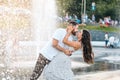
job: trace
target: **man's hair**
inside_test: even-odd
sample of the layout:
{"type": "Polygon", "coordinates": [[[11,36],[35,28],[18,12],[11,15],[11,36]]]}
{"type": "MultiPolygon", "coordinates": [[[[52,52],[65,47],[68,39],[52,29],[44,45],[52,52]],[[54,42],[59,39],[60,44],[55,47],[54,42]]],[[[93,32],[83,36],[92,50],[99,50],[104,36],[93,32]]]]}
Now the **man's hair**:
{"type": "Polygon", "coordinates": [[[79,24],[74,21],[70,21],[69,24],[73,26],[75,26],[79,24]]]}

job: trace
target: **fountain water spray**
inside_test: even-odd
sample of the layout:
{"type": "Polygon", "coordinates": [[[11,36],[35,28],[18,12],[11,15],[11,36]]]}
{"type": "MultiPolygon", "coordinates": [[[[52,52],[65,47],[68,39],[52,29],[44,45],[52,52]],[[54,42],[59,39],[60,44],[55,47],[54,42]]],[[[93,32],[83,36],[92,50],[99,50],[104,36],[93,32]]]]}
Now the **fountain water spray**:
{"type": "MultiPolygon", "coordinates": [[[[5,53],[5,57],[2,65],[1,63],[0,66],[2,66],[5,68],[6,72],[9,72],[9,69],[14,71],[15,72],[21,68],[30,68],[34,66],[35,60],[37,56],[35,56],[39,54],[40,47],[41,49],[51,37],[56,28],[56,11],[55,0],[29,0],[21,0],[26,4],[22,4],[28,7],[20,7],[23,6],[22,5],[18,3],[21,3],[20,0],[17,3],[17,0],[16,1],[14,4],[12,4],[12,0],[10,0],[6,3],[3,3],[6,5],[0,5],[0,18],[2,18],[0,21],[1,22],[0,27],[1,28],[0,35],[2,37],[1,39],[3,50],[1,48],[1,55],[5,53]],[[27,3],[31,3],[30,5],[26,5],[27,3]],[[19,4],[20,6],[14,5],[15,4],[19,4]],[[26,8],[29,7],[31,8],[26,8]],[[3,41],[2,39],[3,37],[3,41]]],[[[7,79],[7,78],[3,76],[3,78],[7,79]]],[[[20,71],[17,73],[20,74],[20,71]]],[[[7,73],[6,74],[7,76],[7,73]]]]}
{"type": "Polygon", "coordinates": [[[26,8],[22,7],[13,6],[11,0],[8,1],[10,2],[7,2],[11,4],[12,5],[6,4],[8,5],[1,5],[0,8],[1,9],[0,12],[2,15],[0,17],[4,18],[1,21],[5,23],[1,23],[3,29],[1,30],[2,34],[0,35],[4,36],[5,40],[5,45],[2,46],[5,46],[6,56],[7,58],[5,60],[7,65],[10,66],[14,66],[9,64],[9,63],[13,63],[10,61],[12,57],[13,60],[14,57],[20,58],[21,56],[23,59],[26,58],[25,60],[29,57],[24,57],[29,55],[33,58],[29,58],[31,59],[34,58],[31,56],[35,56],[40,53],[39,52],[40,48],[42,48],[51,37],[51,36],[55,29],[56,25],[56,11],[55,0],[50,1],[48,0],[31,0],[31,5],[28,6],[31,6],[31,10],[26,8]],[[14,36],[18,36],[18,40],[16,37],[14,36]],[[14,53],[17,56],[13,56],[14,53]],[[14,48],[15,46],[15,50],[14,48]]]}
{"type": "Polygon", "coordinates": [[[39,48],[43,46],[44,44],[45,46],[46,41],[48,41],[51,37],[51,36],[55,29],[56,25],[55,19],[56,17],[56,11],[55,0],[50,0],[52,1],[46,0],[33,0],[33,6],[32,4],[33,8],[32,13],[33,13],[33,17],[32,21],[33,19],[33,24],[34,28],[33,31],[35,36],[34,36],[37,46],[37,51],[39,51],[39,48]]]}

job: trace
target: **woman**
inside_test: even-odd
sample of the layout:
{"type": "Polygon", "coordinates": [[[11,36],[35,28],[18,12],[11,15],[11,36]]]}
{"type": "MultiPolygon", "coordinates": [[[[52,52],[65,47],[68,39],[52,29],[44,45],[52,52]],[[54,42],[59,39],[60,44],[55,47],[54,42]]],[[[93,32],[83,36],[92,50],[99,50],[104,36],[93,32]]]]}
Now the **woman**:
{"type": "MultiPolygon", "coordinates": [[[[46,68],[44,71],[44,73],[46,80],[74,80],[74,76],[72,71],[71,68],[71,62],[69,56],[68,56],[64,54],[58,54],[46,68]]],[[[93,56],[93,54],[91,45],[90,40],[90,35],[88,31],[86,30],[82,30],[76,34],[78,39],[78,41],[69,41],[68,39],[71,34],[71,33],[73,29],[72,27],[68,27],[67,29],[67,33],[64,38],[63,41],[63,43],[68,45],[69,46],[70,46],[71,51],[78,50],[78,49],[82,49],[83,51],[83,57],[85,62],[88,63],[93,63],[94,54],[93,56]]]]}
{"type": "Polygon", "coordinates": [[[88,63],[93,63],[93,59],[94,55],[92,51],[92,48],[90,40],[91,41],[90,33],[86,30],[82,30],[76,33],[76,35],[78,39],[78,41],[68,41],[69,35],[70,37],[71,32],[73,29],[74,28],[70,27],[68,28],[68,32],[64,38],[63,43],[68,44],[66,45],[73,47],[76,51],[78,49],[82,49],[83,53],[83,57],[85,62],[88,63]]]}

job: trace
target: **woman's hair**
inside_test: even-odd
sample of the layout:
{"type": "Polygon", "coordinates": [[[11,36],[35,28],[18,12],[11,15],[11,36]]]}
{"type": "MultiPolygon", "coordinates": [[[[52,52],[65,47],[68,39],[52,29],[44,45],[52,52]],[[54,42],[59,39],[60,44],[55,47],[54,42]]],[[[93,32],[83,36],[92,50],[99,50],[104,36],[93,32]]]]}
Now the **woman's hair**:
{"type": "Polygon", "coordinates": [[[87,30],[83,30],[82,37],[81,42],[82,40],[83,52],[83,57],[85,62],[88,63],[93,63],[94,62],[94,58],[93,60],[94,56],[94,53],[92,51],[91,41],[90,43],[91,39],[90,34],[87,30]]]}

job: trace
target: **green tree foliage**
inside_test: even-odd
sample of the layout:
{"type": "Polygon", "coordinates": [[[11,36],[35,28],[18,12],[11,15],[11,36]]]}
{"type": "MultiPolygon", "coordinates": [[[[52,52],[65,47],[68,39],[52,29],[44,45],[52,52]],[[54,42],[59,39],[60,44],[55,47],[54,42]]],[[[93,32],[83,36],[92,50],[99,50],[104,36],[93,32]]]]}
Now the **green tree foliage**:
{"type": "MultiPolygon", "coordinates": [[[[99,18],[104,18],[106,16],[111,16],[112,19],[119,19],[120,17],[120,0],[90,0],[86,0],[86,13],[87,13],[89,18],[91,18],[91,15],[94,13],[96,17],[97,21],[99,18]],[[95,11],[93,11],[91,10],[91,6],[93,1],[96,3],[96,7],[95,11]]],[[[70,15],[76,14],[80,19],[81,15],[81,12],[82,0],[56,0],[58,7],[58,11],[59,15],[60,15],[64,16],[66,12],[67,13],[70,15]]]]}

